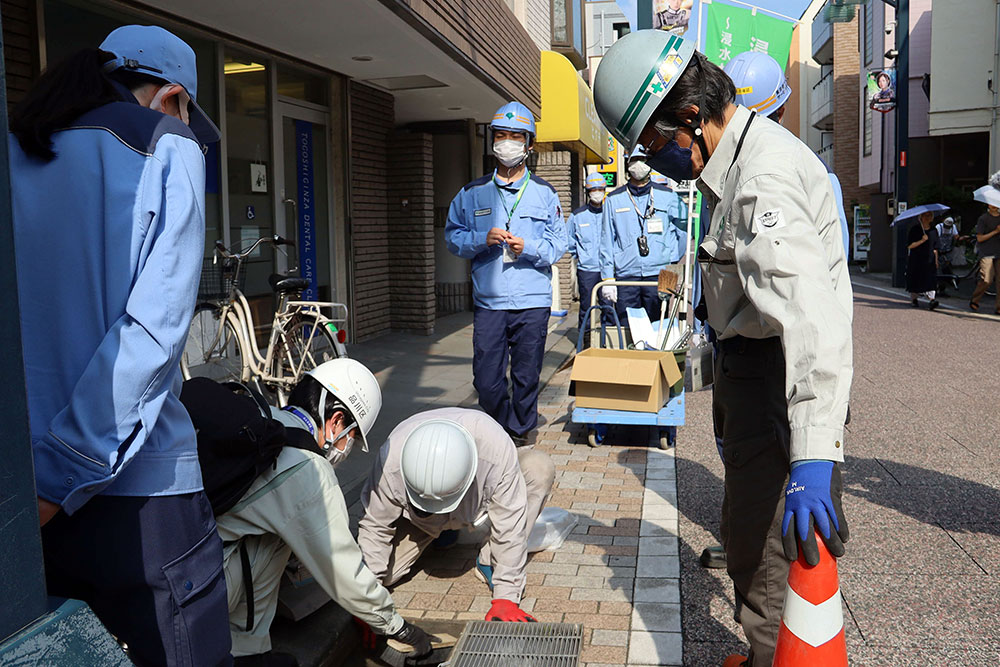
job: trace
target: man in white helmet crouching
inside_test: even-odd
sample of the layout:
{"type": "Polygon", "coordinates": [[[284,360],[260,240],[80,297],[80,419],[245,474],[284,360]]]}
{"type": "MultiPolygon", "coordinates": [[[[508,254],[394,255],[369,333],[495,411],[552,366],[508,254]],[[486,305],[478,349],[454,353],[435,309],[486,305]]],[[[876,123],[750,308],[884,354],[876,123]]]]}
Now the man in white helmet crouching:
{"type": "Polygon", "coordinates": [[[350,613],[369,624],[374,631],[413,647],[415,657],[431,652],[430,636],[401,617],[390,595],[366,566],[349,528],[347,507],[334,468],[348,456],[356,439],[367,452],[367,436],[383,404],[377,379],[363,364],[351,359],[336,359],[324,363],[306,374],[293,390],[284,409],[271,408],[272,418],[284,424],[289,440],[300,438],[306,443],[283,447],[273,466],[267,466],[233,507],[217,517],[218,531],[224,543],[224,564],[228,595],[233,652],[239,665],[296,665],[293,657],[272,653],[269,631],[277,606],[280,577],[291,554],[295,554],[331,598],[350,613]]]}
{"type": "Polygon", "coordinates": [[[444,531],[480,525],[489,519],[491,535],[478,554],[476,571],[493,593],[493,602],[485,620],[534,622],[534,618],[519,608],[526,582],[527,537],[551,492],[555,474],[554,465],[548,455],[530,448],[517,448],[503,428],[488,415],[480,411],[457,408],[443,408],[419,413],[397,425],[383,445],[361,496],[365,511],[359,525],[358,541],[368,567],[383,584],[391,585],[407,574],[423,550],[444,531]]]}

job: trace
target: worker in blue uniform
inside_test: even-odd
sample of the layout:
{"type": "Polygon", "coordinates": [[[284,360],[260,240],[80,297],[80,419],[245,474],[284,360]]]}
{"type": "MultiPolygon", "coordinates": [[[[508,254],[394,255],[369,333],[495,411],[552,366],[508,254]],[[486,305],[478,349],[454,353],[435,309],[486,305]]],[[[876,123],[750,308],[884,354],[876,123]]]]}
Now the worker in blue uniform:
{"type": "MultiPolygon", "coordinates": [[[[644,149],[638,144],[629,157],[628,167],[629,182],[608,194],[603,209],[602,233],[603,237],[600,253],[602,279],[657,281],[661,269],[680,260],[683,255],[685,236],[677,222],[684,212],[679,197],[662,186],[651,184],[650,168],[646,163],[644,149]]],[[[627,308],[644,308],[652,321],[660,318],[660,302],[656,287],[604,286],[601,291],[606,300],[617,304],[618,316],[624,323],[627,308]]]]}
{"type": "MultiPolygon", "coordinates": [[[[606,193],[606,182],[602,174],[596,172],[589,175],[586,181],[587,204],[573,211],[567,223],[568,230],[569,254],[576,260],[580,307],[579,320],[579,328],[585,327],[584,318],[591,305],[591,297],[594,286],[601,280],[600,265],[600,245],[602,238],[602,217],[603,205],[606,193]]],[[[599,297],[599,301],[605,301],[599,297]]]]}
{"type": "Polygon", "coordinates": [[[450,252],[472,261],[474,308],[474,342],[473,376],[481,407],[511,434],[517,444],[527,444],[529,434],[538,424],[537,401],[548,320],[552,303],[551,268],[568,249],[566,227],[556,192],[550,184],[528,171],[525,163],[536,134],[533,114],[521,103],[511,102],[498,109],[490,125],[493,153],[498,162],[495,171],[466,185],[451,202],[444,235],[450,252]],[[507,369],[509,359],[512,391],[508,390],[507,369]]]}
{"type": "MultiPolygon", "coordinates": [[[[678,192],[676,188],[676,183],[672,180],[655,171],[651,171],[650,178],[654,189],[664,191],[668,200],[667,208],[671,210],[675,205],[679,212],[678,216],[672,219],[675,225],[682,231],[686,232],[688,220],[688,207],[685,201],[686,194],[682,192],[678,192]]],[[[659,199],[659,193],[656,198],[659,199]]]]}

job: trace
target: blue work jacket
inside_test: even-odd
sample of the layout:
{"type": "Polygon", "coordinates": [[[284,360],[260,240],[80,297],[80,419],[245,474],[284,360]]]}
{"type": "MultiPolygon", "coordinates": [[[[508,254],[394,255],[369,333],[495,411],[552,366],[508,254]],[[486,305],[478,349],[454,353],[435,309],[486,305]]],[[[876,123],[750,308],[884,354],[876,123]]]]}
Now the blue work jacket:
{"type": "Polygon", "coordinates": [[[648,183],[640,188],[630,184],[617,188],[606,197],[603,207],[602,233],[603,237],[600,253],[602,279],[632,277],[645,277],[658,275],[660,269],[679,260],[683,255],[684,234],[676,224],[681,214],[679,197],[662,186],[648,183]],[[646,257],[640,257],[637,240],[643,233],[647,238],[649,253],[646,257]]]}
{"type": "Polygon", "coordinates": [[[37,494],[71,514],[95,495],[142,496],[177,495],[202,489],[194,427],[179,399],[181,381],[179,365],[195,303],[204,248],[205,161],[199,144],[188,127],[179,120],[138,105],[133,100],[108,104],[86,113],[52,137],[56,158],[48,162],[26,155],[15,137],[9,136],[13,214],[20,315],[37,494]]]}
{"type": "Polygon", "coordinates": [[[492,310],[515,310],[551,306],[551,265],[557,262],[567,250],[567,234],[557,194],[550,184],[535,175],[526,174],[516,182],[507,184],[498,180],[495,171],[466,185],[451,202],[445,230],[445,238],[449,250],[458,256],[472,260],[472,277],[475,306],[492,310]],[[508,231],[524,240],[524,249],[514,262],[503,262],[503,245],[487,246],[486,239],[490,228],[507,228],[508,212],[513,209],[508,231]],[[529,177],[523,194],[515,209],[518,191],[529,177]]]}
{"type": "Polygon", "coordinates": [[[573,211],[568,221],[568,252],[576,260],[578,270],[594,272],[600,271],[600,247],[602,236],[603,213],[601,207],[595,207],[589,204],[573,211]]]}

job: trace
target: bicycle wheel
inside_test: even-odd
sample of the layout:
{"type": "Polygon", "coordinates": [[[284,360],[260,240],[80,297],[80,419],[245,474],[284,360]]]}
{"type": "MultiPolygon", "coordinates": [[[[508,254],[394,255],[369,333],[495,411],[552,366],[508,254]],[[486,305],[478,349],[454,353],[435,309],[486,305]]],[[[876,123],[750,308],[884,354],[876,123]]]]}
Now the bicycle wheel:
{"type": "Polygon", "coordinates": [[[193,377],[207,377],[220,382],[241,382],[247,379],[248,373],[245,367],[246,355],[241,339],[231,318],[227,317],[220,328],[220,318],[222,311],[219,307],[209,304],[202,304],[196,308],[181,359],[182,376],[186,379],[193,377]]]}
{"type": "Polygon", "coordinates": [[[276,351],[276,377],[282,378],[283,382],[289,389],[295,385],[304,373],[325,362],[339,357],[337,342],[334,336],[324,324],[311,317],[301,317],[288,328],[283,340],[283,349],[276,351]]]}

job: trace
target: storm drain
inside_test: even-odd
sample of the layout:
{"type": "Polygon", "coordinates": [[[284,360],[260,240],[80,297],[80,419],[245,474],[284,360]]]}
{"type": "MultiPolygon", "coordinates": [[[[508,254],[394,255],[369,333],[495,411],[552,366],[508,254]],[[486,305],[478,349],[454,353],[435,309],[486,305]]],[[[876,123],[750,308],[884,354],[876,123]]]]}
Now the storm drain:
{"type": "Polygon", "coordinates": [[[475,621],[468,623],[447,664],[452,667],[577,667],[582,647],[583,626],[579,624],[549,623],[520,623],[475,621]]]}

